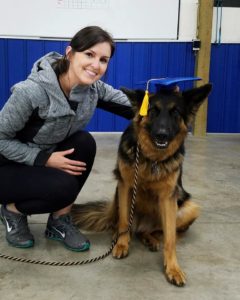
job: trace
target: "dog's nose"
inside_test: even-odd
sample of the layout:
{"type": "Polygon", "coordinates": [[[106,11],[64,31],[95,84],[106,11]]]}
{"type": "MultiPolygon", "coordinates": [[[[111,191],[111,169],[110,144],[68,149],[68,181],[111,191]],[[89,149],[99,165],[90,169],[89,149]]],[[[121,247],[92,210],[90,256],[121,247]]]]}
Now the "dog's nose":
{"type": "Polygon", "coordinates": [[[168,130],[164,128],[163,128],[159,130],[157,134],[157,138],[160,140],[167,140],[169,137],[169,130],[168,130]]]}

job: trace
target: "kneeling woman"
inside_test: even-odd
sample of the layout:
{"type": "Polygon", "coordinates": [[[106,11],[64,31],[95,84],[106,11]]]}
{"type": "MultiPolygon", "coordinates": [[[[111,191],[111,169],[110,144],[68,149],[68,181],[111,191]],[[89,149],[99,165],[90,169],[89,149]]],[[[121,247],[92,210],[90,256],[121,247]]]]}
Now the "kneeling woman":
{"type": "Polygon", "coordinates": [[[109,61],[113,54],[115,47],[112,37],[104,30],[95,26],[90,26],[82,29],[73,37],[63,56],[55,52],[51,52],[35,62],[31,73],[26,80],[15,85],[12,89],[12,94],[0,113],[0,175],[1,187],[0,191],[1,219],[6,229],[6,239],[12,246],[26,248],[34,246],[34,238],[28,226],[27,216],[34,214],[50,213],[45,233],[47,238],[60,241],[68,248],[75,251],[89,250],[90,242],[74,225],[69,214],[71,208],[91,171],[96,151],[95,139],[87,132],[83,130],[90,120],[96,108],[100,107],[128,118],[131,114],[127,97],[121,92],[104,83],[100,79],[106,72],[109,61]]]}

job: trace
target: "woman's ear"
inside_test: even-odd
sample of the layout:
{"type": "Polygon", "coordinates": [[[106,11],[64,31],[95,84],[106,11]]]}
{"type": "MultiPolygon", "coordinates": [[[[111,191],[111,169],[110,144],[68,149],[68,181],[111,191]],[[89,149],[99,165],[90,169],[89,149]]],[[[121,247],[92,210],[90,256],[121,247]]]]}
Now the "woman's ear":
{"type": "Polygon", "coordinates": [[[72,47],[71,46],[67,46],[65,53],[67,59],[69,60],[71,56],[72,52],[72,47]]]}

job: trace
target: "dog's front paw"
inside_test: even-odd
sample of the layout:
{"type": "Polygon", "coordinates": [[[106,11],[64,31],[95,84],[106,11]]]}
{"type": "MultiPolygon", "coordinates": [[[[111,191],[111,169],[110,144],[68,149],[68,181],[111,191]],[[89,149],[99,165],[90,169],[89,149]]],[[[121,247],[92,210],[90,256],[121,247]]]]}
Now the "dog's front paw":
{"type": "Polygon", "coordinates": [[[116,244],[112,251],[112,253],[113,257],[118,259],[126,257],[128,254],[129,246],[125,244],[117,243],[119,244],[116,244]]]}
{"type": "Polygon", "coordinates": [[[177,267],[172,267],[170,268],[166,267],[165,272],[166,277],[169,282],[177,286],[181,287],[185,285],[186,283],[186,277],[185,273],[181,270],[179,266],[175,266],[177,267]]]}

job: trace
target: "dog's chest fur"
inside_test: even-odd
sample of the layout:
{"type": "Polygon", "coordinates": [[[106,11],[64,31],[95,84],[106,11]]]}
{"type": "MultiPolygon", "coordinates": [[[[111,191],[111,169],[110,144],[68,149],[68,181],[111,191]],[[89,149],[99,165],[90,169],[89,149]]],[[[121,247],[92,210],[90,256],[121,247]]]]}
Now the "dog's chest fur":
{"type": "MultiPolygon", "coordinates": [[[[144,156],[144,155],[141,151],[141,145],[140,147],[139,152],[138,175],[139,179],[143,184],[148,183],[158,182],[164,179],[169,176],[173,173],[178,171],[183,162],[184,157],[180,150],[176,152],[176,153],[165,160],[161,161],[162,160],[152,160],[144,156]]],[[[126,154],[125,152],[125,157],[118,160],[117,169],[122,180],[130,182],[133,182],[135,172],[136,158],[136,147],[131,147],[126,154]]],[[[116,169],[115,172],[116,175],[116,169]]]]}

